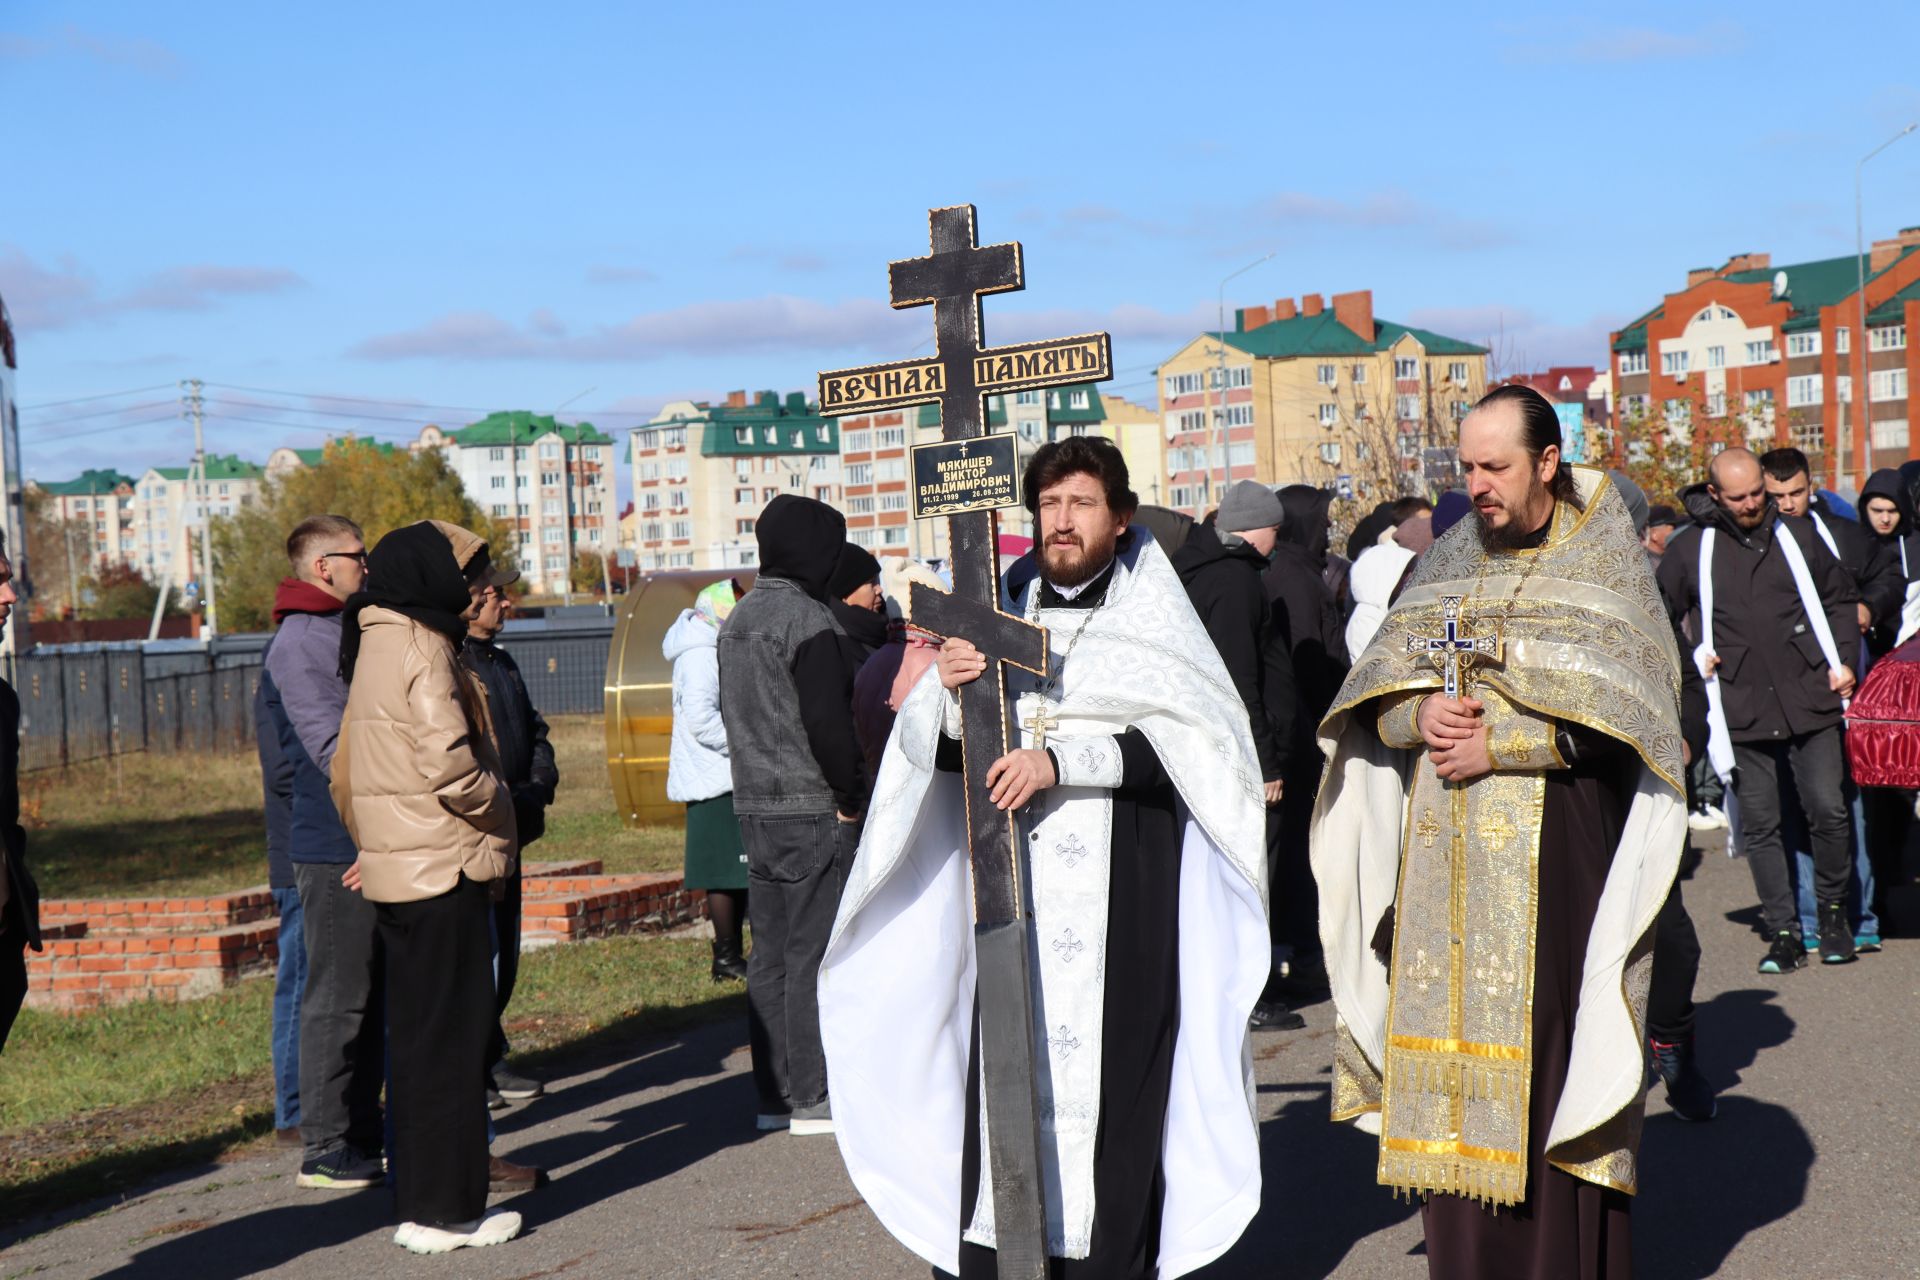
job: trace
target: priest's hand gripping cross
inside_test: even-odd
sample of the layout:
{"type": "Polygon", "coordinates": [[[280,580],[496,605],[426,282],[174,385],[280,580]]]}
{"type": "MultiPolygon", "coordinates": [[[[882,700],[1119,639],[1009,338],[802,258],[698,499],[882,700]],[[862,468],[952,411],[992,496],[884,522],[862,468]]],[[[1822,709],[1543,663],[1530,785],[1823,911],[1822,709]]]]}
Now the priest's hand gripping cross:
{"type": "Polygon", "coordinates": [[[1503,656],[1503,643],[1498,636],[1467,636],[1460,633],[1463,596],[1442,597],[1444,623],[1442,636],[1425,637],[1409,633],[1406,639],[1406,653],[1421,656],[1443,669],[1443,694],[1451,700],[1461,697],[1464,672],[1477,660],[1500,662],[1503,656]]]}

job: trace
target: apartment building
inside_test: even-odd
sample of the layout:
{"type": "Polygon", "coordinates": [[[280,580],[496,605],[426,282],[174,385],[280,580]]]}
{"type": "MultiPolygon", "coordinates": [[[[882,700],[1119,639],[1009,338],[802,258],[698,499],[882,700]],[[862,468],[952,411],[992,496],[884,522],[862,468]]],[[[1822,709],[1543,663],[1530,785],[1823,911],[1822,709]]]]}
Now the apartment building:
{"type": "Polygon", "coordinates": [[[129,562],[155,584],[166,578],[177,588],[198,580],[198,533],[214,517],[231,515],[257,499],[264,468],[231,455],[207,454],[205,481],[193,483],[191,467],[149,468],[134,484],[131,508],[133,554],[129,562]]]}
{"type": "Polygon", "coordinates": [[[112,469],[89,469],[72,480],[47,482],[28,481],[28,486],[47,495],[52,515],[74,529],[74,549],[81,568],[137,563],[137,544],[133,526],[135,480],[112,469]]]}
{"type": "Polygon", "coordinates": [[[843,505],[839,424],[821,416],[801,391],[784,396],[766,389],[749,398],[745,391],[732,392],[721,406],[684,400],[667,404],[650,421],[631,430],[630,445],[636,529],[635,552],[640,570],[749,567],[759,562],[755,529],[760,510],[779,493],[798,493],[837,506],[843,505]]]}
{"type": "Polygon", "coordinates": [[[1161,426],[1167,446],[1165,505],[1199,514],[1211,507],[1230,484],[1249,477],[1270,485],[1307,483],[1367,496],[1376,484],[1404,488],[1449,481],[1454,471],[1458,421],[1487,388],[1487,347],[1376,317],[1371,290],[1334,295],[1330,308],[1318,293],[1237,310],[1233,331],[1201,334],[1179,350],[1158,369],[1161,426]]]}
{"type": "Polygon", "coordinates": [[[1852,255],[1774,267],[1769,253],[1736,254],[1719,267],[1691,270],[1684,286],[1611,337],[1611,367],[1621,448],[1629,459],[1651,452],[1655,435],[1702,458],[1732,443],[1763,449],[1787,443],[1806,451],[1826,484],[1852,488],[1873,470],[1920,457],[1910,425],[1909,386],[1920,371],[1920,357],[1907,339],[1920,314],[1920,228],[1874,243],[1864,262],[1852,255]],[[1864,300],[1866,342],[1857,341],[1864,300]]]}

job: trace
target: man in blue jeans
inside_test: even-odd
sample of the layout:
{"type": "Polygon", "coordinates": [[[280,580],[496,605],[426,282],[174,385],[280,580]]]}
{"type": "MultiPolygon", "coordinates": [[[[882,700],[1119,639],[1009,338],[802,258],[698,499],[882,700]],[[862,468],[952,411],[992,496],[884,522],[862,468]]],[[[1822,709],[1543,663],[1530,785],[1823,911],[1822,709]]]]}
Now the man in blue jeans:
{"type": "Polygon", "coordinates": [[[291,767],[289,855],[300,900],[306,961],[299,1026],[300,1128],[304,1151],[297,1185],[323,1189],[357,1189],[383,1181],[384,979],[373,906],[359,893],[355,877],[358,852],[340,820],[329,790],[329,771],[349,690],[339,674],[341,615],[345,602],[365,581],[366,544],[357,525],[343,517],[330,515],[309,517],[293,530],[286,545],[293,574],[277,587],[273,614],[279,629],[266,655],[266,671],[279,697],[278,738],[291,767]]]}
{"type": "Polygon", "coordinates": [[[276,985],[272,1011],[271,1048],[275,1087],[275,1129],[280,1145],[300,1145],[299,1062],[299,1016],[306,966],[302,910],[289,852],[294,767],[280,745],[280,727],[285,717],[277,689],[263,668],[254,696],[254,718],[262,779],[269,868],[269,885],[278,917],[276,985]]]}

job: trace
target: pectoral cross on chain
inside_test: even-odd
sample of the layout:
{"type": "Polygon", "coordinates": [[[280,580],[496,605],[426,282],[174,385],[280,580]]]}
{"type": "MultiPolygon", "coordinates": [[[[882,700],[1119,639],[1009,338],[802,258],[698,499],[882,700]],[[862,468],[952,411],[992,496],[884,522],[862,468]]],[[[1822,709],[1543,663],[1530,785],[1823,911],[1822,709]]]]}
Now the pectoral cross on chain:
{"type": "Polygon", "coordinates": [[[1444,681],[1443,692],[1448,699],[1461,697],[1463,670],[1469,669],[1476,660],[1499,662],[1503,656],[1503,641],[1497,636],[1468,636],[1460,634],[1462,595],[1442,597],[1444,624],[1443,635],[1434,637],[1423,637],[1409,633],[1406,640],[1406,652],[1411,655],[1422,656],[1442,669],[1444,681]]]}

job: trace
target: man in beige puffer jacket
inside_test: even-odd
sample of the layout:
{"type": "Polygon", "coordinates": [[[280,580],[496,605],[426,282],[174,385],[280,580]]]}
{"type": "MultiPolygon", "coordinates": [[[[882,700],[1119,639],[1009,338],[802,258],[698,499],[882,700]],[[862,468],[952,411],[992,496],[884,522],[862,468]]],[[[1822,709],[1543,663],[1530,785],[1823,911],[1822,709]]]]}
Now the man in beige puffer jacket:
{"type": "Polygon", "coordinates": [[[488,885],[512,871],[517,855],[513,810],[489,730],[486,693],[457,660],[456,651],[486,593],[487,547],[477,534],[432,520],[391,531],[369,554],[367,587],[348,601],[343,625],[341,671],[351,686],[332,769],[332,794],[358,851],[359,887],[374,907],[387,958],[391,1109],[394,1121],[394,1175],[401,1219],[395,1242],[421,1254],[500,1243],[521,1229],[518,1213],[485,1210],[488,1182],[485,1058],[493,1021],[488,885]]]}

